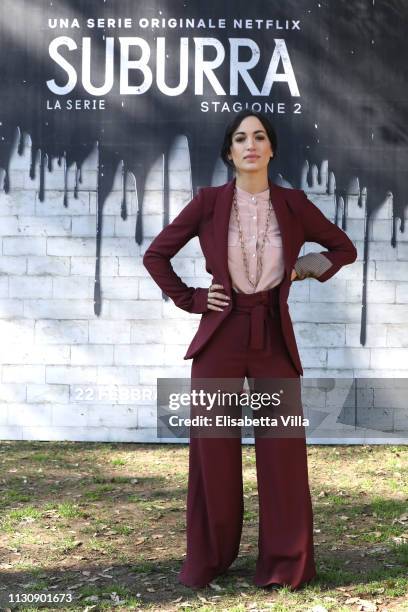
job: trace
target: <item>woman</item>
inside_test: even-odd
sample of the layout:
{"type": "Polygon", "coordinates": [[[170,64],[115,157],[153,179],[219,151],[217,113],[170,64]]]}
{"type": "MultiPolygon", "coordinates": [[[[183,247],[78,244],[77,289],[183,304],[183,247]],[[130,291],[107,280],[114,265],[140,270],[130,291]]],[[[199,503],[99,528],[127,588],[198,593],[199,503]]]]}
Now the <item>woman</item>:
{"type": "MultiPolygon", "coordinates": [[[[254,388],[262,389],[278,377],[299,380],[303,373],[287,303],[291,281],[312,277],[324,283],[344,265],[352,263],[357,257],[356,249],[345,233],[326,218],[301,190],[282,188],[268,178],[268,167],[277,150],[276,134],[268,118],[260,113],[246,110],[237,114],[226,128],[221,154],[223,161],[235,171],[234,179],[222,186],[202,188],[185,208],[155,239],[145,253],[143,263],[160,288],[181,308],[189,312],[202,314],[199,328],[184,359],[192,358],[192,386],[197,380],[226,379],[236,381],[239,389],[246,376],[254,380],[254,388]],[[189,288],[174,272],[170,260],[191,238],[197,235],[213,282],[209,288],[189,288]],[[305,241],[317,242],[329,250],[296,257],[305,241]]],[[[307,470],[307,454],[304,434],[293,437],[264,435],[254,426],[259,509],[259,551],[254,579],[255,584],[262,587],[288,585],[295,589],[311,580],[316,574],[313,553],[313,520],[307,470]]],[[[211,437],[190,437],[187,507],[187,555],[179,575],[179,582],[194,588],[203,587],[227,569],[238,555],[243,515],[241,437],[211,437]]]]}

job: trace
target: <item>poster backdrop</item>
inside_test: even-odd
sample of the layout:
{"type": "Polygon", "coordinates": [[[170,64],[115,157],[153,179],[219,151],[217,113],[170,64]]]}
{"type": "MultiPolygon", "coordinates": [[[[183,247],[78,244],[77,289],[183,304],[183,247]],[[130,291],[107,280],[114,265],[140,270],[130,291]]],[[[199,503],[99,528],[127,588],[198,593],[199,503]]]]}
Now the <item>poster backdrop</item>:
{"type": "MultiPolygon", "coordinates": [[[[390,191],[393,196],[394,216],[389,238],[392,247],[407,200],[408,136],[408,100],[406,78],[408,4],[403,0],[309,0],[216,2],[101,0],[2,0],[0,5],[1,25],[1,46],[0,167],[5,168],[4,190],[14,189],[7,170],[16,127],[32,136],[32,178],[34,174],[36,156],[40,154],[40,201],[44,194],[44,172],[46,160],[52,170],[52,157],[66,170],[75,162],[78,166],[77,189],[81,179],[81,164],[97,142],[99,150],[98,187],[98,216],[95,261],[95,315],[101,312],[99,265],[104,207],[118,164],[123,163],[123,186],[127,171],[135,175],[140,203],[147,171],[160,153],[165,158],[174,137],[182,133],[187,136],[191,162],[193,189],[210,184],[225,125],[231,113],[247,108],[266,112],[276,125],[280,146],[272,172],[296,188],[306,161],[311,166],[327,159],[336,198],[344,197],[343,226],[346,231],[347,197],[353,193],[365,198],[368,214],[372,214],[390,191]]],[[[143,238],[143,207],[139,207],[134,238],[140,244],[143,238]]],[[[365,339],[366,298],[363,290],[361,344],[365,339]]],[[[369,243],[365,236],[363,289],[366,283],[369,243]]],[[[168,185],[164,184],[164,226],[168,220],[168,185]]],[[[127,215],[126,191],[124,187],[121,214],[124,220],[127,215]]]]}

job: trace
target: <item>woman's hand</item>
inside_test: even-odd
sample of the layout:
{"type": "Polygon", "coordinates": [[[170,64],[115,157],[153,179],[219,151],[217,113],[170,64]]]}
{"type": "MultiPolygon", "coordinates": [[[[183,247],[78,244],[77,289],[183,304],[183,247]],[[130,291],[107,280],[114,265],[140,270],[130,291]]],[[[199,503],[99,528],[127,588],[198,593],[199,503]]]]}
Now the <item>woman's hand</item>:
{"type": "Polygon", "coordinates": [[[297,273],[295,269],[293,267],[291,274],[291,281],[295,280],[297,277],[297,273]]]}
{"type": "Polygon", "coordinates": [[[209,310],[223,311],[224,307],[228,305],[230,301],[230,297],[225,294],[221,293],[217,290],[224,289],[222,285],[216,284],[212,284],[209,288],[208,293],[207,306],[209,310]]]}

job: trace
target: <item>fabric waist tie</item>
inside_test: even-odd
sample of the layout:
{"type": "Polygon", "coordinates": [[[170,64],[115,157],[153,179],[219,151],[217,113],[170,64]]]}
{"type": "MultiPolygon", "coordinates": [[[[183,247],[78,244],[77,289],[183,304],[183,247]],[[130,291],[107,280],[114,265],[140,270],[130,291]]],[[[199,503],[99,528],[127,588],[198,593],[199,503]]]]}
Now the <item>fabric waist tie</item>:
{"type": "Polygon", "coordinates": [[[277,287],[268,290],[251,294],[239,293],[234,293],[232,300],[233,312],[244,313],[248,314],[251,318],[250,323],[250,349],[263,350],[264,346],[266,321],[268,317],[274,318],[279,316],[279,289],[277,287]]]}

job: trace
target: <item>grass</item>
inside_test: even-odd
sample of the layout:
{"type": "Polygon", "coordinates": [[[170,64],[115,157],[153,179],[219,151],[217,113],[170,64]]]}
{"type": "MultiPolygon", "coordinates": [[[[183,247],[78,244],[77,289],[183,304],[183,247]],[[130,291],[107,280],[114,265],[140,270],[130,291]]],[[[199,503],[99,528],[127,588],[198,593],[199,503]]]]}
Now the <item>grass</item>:
{"type": "Polygon", "coordinates": [[[68,502],[63,502],[65,503],[58,504],[57,509],[58,515],[62,518],[72,519],[73,518],[79,518],[82,514],[81,510],[79,509],[77,504],[73,504],[68,502]]]}
{"type": "MultiPolygon", "coordinates": [[[[226,574],[217,578],[212,587],[195,591],[178,584],[177,577],[185,551],[185,506],[187,486],[188,446],[51,442],[2,442],[0,446],[0,608],[5,607],[7,593],[72,593],[73,601],[64,603],[63,609],[125,610],[174,611],[185,610],[241,612],[311,610],[315,607],[335,612],[370,609],[385,610],[408,610],[408,447],[398,446],[308,446],[310,483],[314,510],[315,548],[318,576],[311,584],[296,593],[287,588],[268,592],[255,587],[252,582],[257,555],[258,525],[258,505],[254,446],[243,446],[244,498],[244,523],[239,556],[226,574]]],[[[25,611],[41,609],[29,604],[25,611]]]]}

